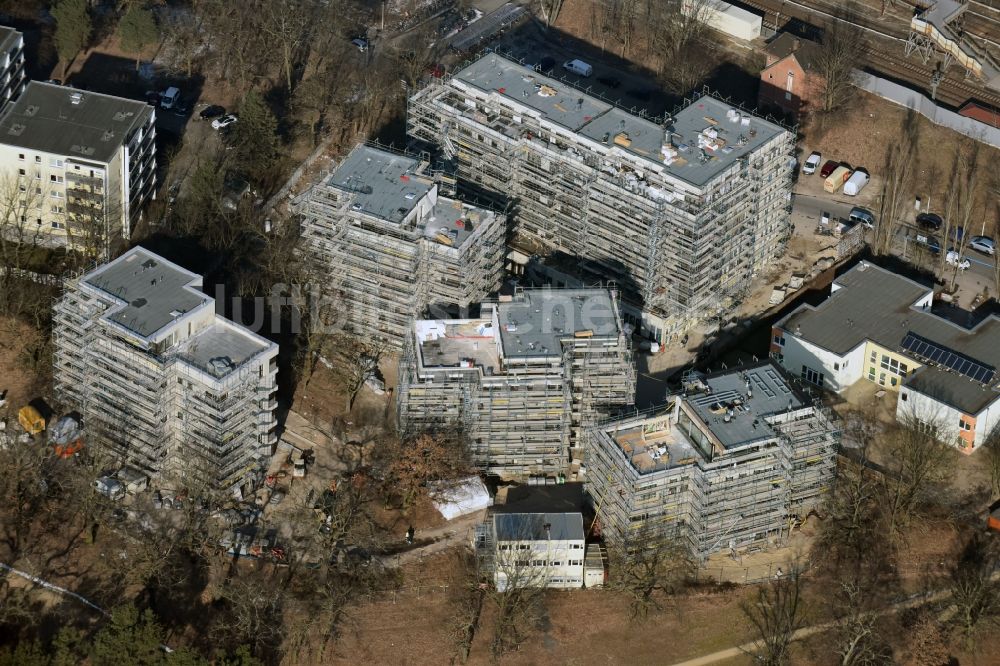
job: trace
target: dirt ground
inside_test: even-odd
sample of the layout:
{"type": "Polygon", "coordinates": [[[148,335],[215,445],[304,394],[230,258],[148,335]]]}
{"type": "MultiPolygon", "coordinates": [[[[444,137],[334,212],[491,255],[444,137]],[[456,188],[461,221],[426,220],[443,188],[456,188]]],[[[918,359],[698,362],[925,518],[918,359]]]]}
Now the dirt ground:
{"type": "Polygon", "coordinates": [[[18,409],[34,399],[41,397],[38,393],[40,389],[37,378],[31,374],[22,359],[25,347],[25,341],[36,335],[36,331],[26,324],[13,318],[3,317],[0,321],[0,394],[5,394],[6,405],[0,408],[0,418],[7,418],[9,423],[16,424],[18,409]]]}
{"type": "MultiPolygon", "coordinates": [[[[880,172],[884,163],[886,147],[897,143],[908,110],[858,90],[855,104],[837,116],[836,121],[820,126],[815,123],[807,123],[800,128],[805,138],[800,144],[802,160],[812,151],[822,152],[824,161],[830,159],[847,162],[855,167],[867,167],[874,179],[866,188],[877,194],[880,172]]],[[[916,195],[922,198],[924,210],[943,210],[946,193],[953,187],[949,177],[953,171],[954,149],[967,139],[958,133],[930,122],[922,116],[918,116],[919,137],[914,168],[916,195]]],[[[986,232],[995,231],[1000,210],[995,193],[998,186],[996,165],[1000,159],[1000,151],[980,143],[980,171],[976,209],[981,210],[984,217],[976,216],[977,223],[986,220],[986,232]]]]}

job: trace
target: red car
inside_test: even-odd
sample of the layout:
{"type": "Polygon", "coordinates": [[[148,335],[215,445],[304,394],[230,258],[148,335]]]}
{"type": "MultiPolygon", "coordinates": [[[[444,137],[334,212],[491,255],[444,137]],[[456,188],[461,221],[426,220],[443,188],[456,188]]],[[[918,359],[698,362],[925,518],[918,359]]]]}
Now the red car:
{"type": "Polygon", "coordinates": [[[820,171],[821,178],[826,178],[836,169],[842,164],[834,160],[827,160],[823,165],[820,171]]]}

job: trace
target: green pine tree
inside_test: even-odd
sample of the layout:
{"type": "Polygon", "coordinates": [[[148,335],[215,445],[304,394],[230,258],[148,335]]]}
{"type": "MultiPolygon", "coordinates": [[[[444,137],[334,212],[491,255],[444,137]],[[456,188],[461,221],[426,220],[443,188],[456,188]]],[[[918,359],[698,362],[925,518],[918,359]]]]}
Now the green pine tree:
{"type": "Polygon", "coordinates": [[[136,70],[140,65],[142,52],[148,46],[157,42],[160,36],[159,29],[152,11],[133,3],[119,22],[118,30],[122,49],[136,54],[136,70]]]}
{"type": "Polygon", "coordinates": [[[56,22],[54,38],[56,50],[63,63],[63,79],[70,63],[86,46],[89,40],[93,29],[92,20],[87,7],[87,0],[59,0],[50,11],[56,22]]]}

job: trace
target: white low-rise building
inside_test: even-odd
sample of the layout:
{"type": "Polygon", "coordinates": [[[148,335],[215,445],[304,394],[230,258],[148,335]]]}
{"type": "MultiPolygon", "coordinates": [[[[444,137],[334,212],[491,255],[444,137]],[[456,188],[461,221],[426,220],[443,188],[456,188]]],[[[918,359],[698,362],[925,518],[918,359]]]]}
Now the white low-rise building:
{"type": "Polygon", "coordinates": [[[950,307],[940,313],[934,312],[934,288],[863,261],[834,281],[829,299],[816,306],[803,305],[777,323],[772,329],[771,354],[792,374],[837,393],[864,379],[899,395],[896,409],[897,419],[915,422],[937,433],[940,439],[970,453],[982,443],[1000,420],[1000,383],[995,371],[1000,363],[1000,316],[980,317],[950,307]]]}
{"type": "Polygon", "coordinates": [[[494,513],[489,524],[495,547],[492,566],[494,582],[498,590],[502,591],[515,587],[580,588],[584,585],[585,540],[581,513],[494,513]]]}

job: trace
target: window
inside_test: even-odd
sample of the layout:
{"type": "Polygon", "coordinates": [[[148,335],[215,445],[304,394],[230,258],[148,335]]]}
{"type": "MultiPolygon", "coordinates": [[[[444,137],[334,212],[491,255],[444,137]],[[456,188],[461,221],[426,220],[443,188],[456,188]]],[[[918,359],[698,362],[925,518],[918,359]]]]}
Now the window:
{"type": "Polygon", "coordinates": [[[969,431],[972,429],[972,425],[962,417],[959,426],[961,430],[969,431]]]}
{"type": "Polygon", "coordinates": [[[50,192],[50,197],[53,198],[63,198],[65,194],[57,190],[55,190],[50,192]]]}
{"type": "Polygon", "coordinates": [[[52,228],[57,229],[65,228],[63,224],[59,222],[53,221],[51,224],[52,228]]]}
{"type": "Polygon", "coordinates": [[[908,370],[907,365],[895,359],[890,359],[887,355],[882,355],[880,365],[881,368],[888,371],[893,374],[905,378],[908,370]]]}
{"type": "Polygon", "coordinates": [[[55,158],[50,158],[50,166],[58,168],[63,168],[64,165],[63,160],[55,158]]]}
{"type": "Polygon", "coordinates": [[[886,385],[885,384],[886,373],[879,373],[879,377],[878,384],[882,386],[886,385]]]}
{"type": "Polygon", "coordinates": [[[41,156],[35,156],[35,163],[36,163],[40,164],[42,160],[41,161],[41,156]]]}
{"type": "Polygon", "coordinates": [[[532,560],[532,566],[545,566],[545,560],[532,560]]]}
{"type": "Polygon", "coordinates": [[[51,182],[62,183],[64,182],[64,177],[60,175],[50,175],[50,180],[51,182]]]}
{"type": "Polygon", "coordinates": [[[509,549],[509,545],[505,544],[503,544],[499,546],[499,550],[504,551],[508,550],[509,549]]]}
{"type": "Polygon", "coordinates": [[[823,386],[825,382],[825,377],[823,373],[820,373],[804,365],[802,365],[801,378],[809,382],[819,386],[823,386]]]}
{"type": "Polygon", "coordinates": [[[870,357],[870,362],[873,363],[873,364],[877,362],[877,353],[874,351],[872,351],[870,357]]]}
{"type": "Polygon", "coordinates": [[[836,362],[834,364],[834,370],[837,371],[840,369],[840,364],[836,362]]]}
{"type": "Polygon", "coordinates": [[[25,176],[26,174],[26,173],[25,169],[19,169],[18,171],[20,176],[25,176]]]}
{"type": "Polygon", "coordinates": [[[902,401],[908,401],[908,394],[904,392],[900,396],[902,401]]]}
{"type": "Polygon", "coordinates": [[[529,549],[530,546],[527,544],[522,544],[518,545],[518,547],[519,550],[525,550],[529,549]]]}
{"type": "Polygon", "coordinates": [[[785,342],[783,335],[774,335],[773,340],[774,344],[775,344],[779,346],[784,346],[785,342]]]}
{"type": "Polygon", "coordinates": [[[18,160],[20,161],[24,161],[25,157],[25,155],[23,154],[19,154],[18,156],[18,160]]]}

